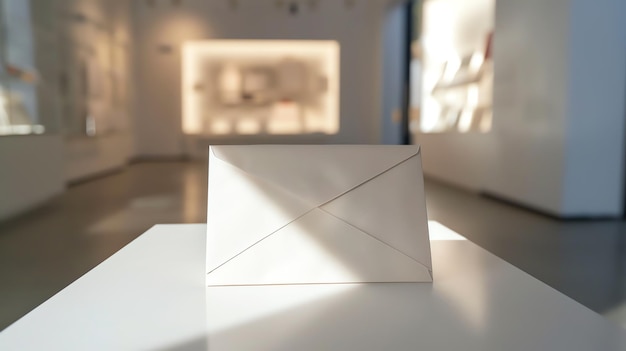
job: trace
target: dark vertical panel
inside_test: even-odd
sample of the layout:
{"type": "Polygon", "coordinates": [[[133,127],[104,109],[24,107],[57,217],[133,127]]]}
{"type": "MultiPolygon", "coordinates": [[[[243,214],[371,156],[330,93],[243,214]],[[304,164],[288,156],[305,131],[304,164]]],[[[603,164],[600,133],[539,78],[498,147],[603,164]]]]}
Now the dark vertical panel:
{"type": "Polygon", "coordinates": [[[406,34],[405,38],[403,68],[404,75],[403,84],[403,102],[401,128],[402,139],[402,143],[408,145],[412,144],[410,128],[410,93],[411,79],[410,68],[412,57],[411,45],[414,38],[415,32],[414,26],[416,22],[414,16],[416,4],[414,0],[410,0],[404,5],[404,9],[406,18],[406,34]]]}

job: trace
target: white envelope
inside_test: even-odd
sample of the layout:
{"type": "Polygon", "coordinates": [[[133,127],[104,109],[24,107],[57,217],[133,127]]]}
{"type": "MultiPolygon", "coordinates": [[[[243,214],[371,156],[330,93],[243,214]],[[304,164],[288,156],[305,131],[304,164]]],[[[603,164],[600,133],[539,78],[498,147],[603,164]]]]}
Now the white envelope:
{"type": "Polygon", "coordinates": [[[247,146],[210,146],[207,235],[207,286],[387,282],[432,282],[432,270],[420,152],[419,146],[332,146],[253,145],[247,146]]]}

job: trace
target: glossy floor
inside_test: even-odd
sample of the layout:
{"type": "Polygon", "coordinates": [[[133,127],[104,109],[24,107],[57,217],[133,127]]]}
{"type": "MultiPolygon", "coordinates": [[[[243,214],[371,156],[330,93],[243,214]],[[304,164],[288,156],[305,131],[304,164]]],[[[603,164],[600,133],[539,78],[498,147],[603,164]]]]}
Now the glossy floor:
{"type": "MultiPolygon", "coordinates": [[[[130,166],[126,171],[71,187],[65,194],[44,207],[11,221],[0,224],[0,329],[4,328],[105,259],[156,223],[194,223],[206,221],[206,165],[199,163],[144,163],[130,166]]],[[[614,221],[586,222],[562,222],[429,181],[427,187],[429,217],[464,235],[474,242],[590,308],[626,326],[626,222],[614,221]]]]}

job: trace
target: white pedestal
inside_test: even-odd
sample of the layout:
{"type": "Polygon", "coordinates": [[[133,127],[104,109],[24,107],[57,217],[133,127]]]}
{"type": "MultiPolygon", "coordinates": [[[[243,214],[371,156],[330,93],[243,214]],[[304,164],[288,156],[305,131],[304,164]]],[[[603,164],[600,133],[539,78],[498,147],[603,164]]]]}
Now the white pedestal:
{"type": "MultiPolygon", "coordinates": [[[[471,243],[463,240],[434,240],[432,244],[434,283],[273,286],[205,288],[205,225],[168,225],[155,227],[1,333],[0,350],[209,350],[296,350],[553,350],[626,350],[626,331],[574,301],[471,243]]],[[[445,234],[445,228],[431,227],[432,234],[445,234]]],[[[461,239],[448,232],[444,239],[461,239]]]]}

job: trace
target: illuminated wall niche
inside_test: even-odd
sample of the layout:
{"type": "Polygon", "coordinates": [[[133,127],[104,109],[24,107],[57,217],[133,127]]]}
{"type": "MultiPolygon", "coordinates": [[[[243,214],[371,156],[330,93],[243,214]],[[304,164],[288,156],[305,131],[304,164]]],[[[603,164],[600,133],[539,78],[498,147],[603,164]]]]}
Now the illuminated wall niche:
{"type": "MultiPolygon", "coordinates": [[[[492,129],[493,115],[492,107],[493,85],[493,70],[492,47],[495,12],[495,0],[435,0],[423,2],[422,14],[421,41],[414,43],[414,51],[421,57],[414,57],[419,68],[414,74],[413,84],[422,86],[413,90],[421,94],[421,101],[414,106],[413,127],[413,132],[430,133],[452,132],[463,133],[487,133],[492,129]]],[[[417,95],[414,100],[420,99],[417,95]]]]}
{"type": "Polygon", "coordinates": [[[183,49],[183,129],[186,134],[214,136],[219,135],[285,135],[321,133],[326,134],[336,134],[339,130],[339,71],[340,49],[337,41],[233,40],[207,40],[186,42],[183,49]]]}

